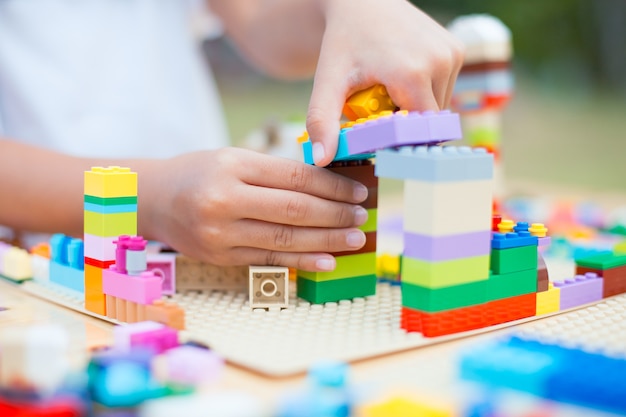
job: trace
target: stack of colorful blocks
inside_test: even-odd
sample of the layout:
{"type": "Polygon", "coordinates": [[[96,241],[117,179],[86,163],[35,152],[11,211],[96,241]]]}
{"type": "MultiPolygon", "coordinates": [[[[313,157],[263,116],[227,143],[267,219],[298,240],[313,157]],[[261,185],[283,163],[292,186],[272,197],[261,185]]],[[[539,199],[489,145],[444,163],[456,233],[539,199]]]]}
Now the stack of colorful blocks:
{"type": "Polygon", "coordinates": [[[297,286],[297,292],[298,296],[313,303],[321,303],[374,295],[376,288],[376,238],[378,187],[378,179],[374,174],[374,166],[368,159],[363,160],[332,164],[328,169],[338,174],[351,178],[364,184],[368,189],[368,199],[361,204],[368,212],[368,221],[359,228],[366,234],[366,243],[362,248],[356,251],[333,253],[335,257],[337,266],[335,270],[330,272],[316,272],[298,271],[297,286]]]}
{"type": "Polygon", "coordinates": [[[85,286],[85,308],[89,311],[106,316],[106,307],[102,281],[103,271],[115,263],[115,247],[113,243],[120,235],[137,235],[137,175],[128,168],[117,167],[113,166],[108,168],[96,167],[84,173],[84,210],[85,286]]]}

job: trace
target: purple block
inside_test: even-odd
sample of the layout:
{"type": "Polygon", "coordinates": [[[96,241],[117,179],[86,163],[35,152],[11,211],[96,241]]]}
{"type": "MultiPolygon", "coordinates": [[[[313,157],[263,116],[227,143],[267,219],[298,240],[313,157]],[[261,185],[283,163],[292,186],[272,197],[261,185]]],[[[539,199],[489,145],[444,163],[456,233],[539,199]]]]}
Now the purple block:
{"type": "Polygon", "coordinates": [[[603,296],[603,279],[594,273],[587,273],[584,275],[578,275],[573,278],[562,281],[555,281],[554,285],[560,289],[560,309],[564,310],[597,301],[602,300],[603,296]]]}
{"type": "Polygon", "coordinates": [[[547,236],[543,237],[539,237],[538,240],[538,247],[540,248],[544,248],[548,247],[551,243],[551,238],[550,236],[547,236]]]}
{"type": "Polygon", "coordinates": [[[114,264],[107,270],[103,270],[102,280],[103,284],[103,293],[114,297],[144,305],[152,304],[152,302],[161,298],[161,278],[149,271],[145,272],[138,276],[132,276],[119,273],[114,270],[114,264]]]}
{"type": "Polygon", "coordinates": [[[426,261],[444,261],[484,255],[489,255],[491,248],[491,231],[487,230],[483,231],[435,237],[414,233],[404,232],[404,256],[426,261]]]}
{"type": "Polygon", "coordinates": [[[438,113],[425,111],[422,115],[418,112],[410,112],[406,114],[400,112],[385,116],[358,124],[346,131],[346,138],[349,154],[355,154],[375,151],[381,149],[409,145],[415,145],[435,143],[462,138],[459,115],[445,110],[438,113]]]}
{"type": "Polygon", "coordinates": [[[185,346],[183,345],[169,350],[165,355],[167,366],[167,381],[175,383],[193,385],[209,382],[218,379],[224,366],[224,360],[213,351],[192,346],[185,346]]]}

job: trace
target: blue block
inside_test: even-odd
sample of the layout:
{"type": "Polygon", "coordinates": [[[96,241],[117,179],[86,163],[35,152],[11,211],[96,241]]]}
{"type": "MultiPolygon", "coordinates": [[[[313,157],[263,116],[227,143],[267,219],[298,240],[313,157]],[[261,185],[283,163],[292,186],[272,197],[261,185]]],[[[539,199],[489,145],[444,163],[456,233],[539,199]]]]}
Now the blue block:
{"type": "Polygon", "coordinates": [[[397,149],[387,149],[376,152],[376,176],[382,178],[407,179],[434,182],[453,182],[489,179],[493,178],[493,156],[481,148],[473,149],[468,147],[444,146],[422,146],[412,147],[408,146],[397,149]]]}
{"type": "MultiPolygon", "coordinates": [[[[345,128],[340,131],[338,139],[338,149],[332,162],[341,161],[359,160],[370,159],[376,155],[373,153],[359,153],[351,154],[348,148],[346,137],[346,131],[351,129],[349,128],[345,128]]],[[[312,142],[309,140],[302,143],[302,147],[304,158],[304,162],[307,164],[314,165],[312,146],[312,142]]]]}
{"type": "Polygon", "coordinates": [[[518,247],[527,246],[538,245],[538,239],[536,236],[532,236],[529,232],[525,231],[521,231],[518,233],[493,233],[491,244],[492,249],[506,249],[518,247]]]}
{"type": "Polygon", "coordinates": [[[60,263],[56,261],[51,260],[49,264],[49,280],[57,284],[81,293],[84,293],[84,271],[81,269],[77,269],[60,263]]]}
{"type": "Polygon", "coordinates": [[[137,212],[137,204],[108,205],[101,205],[92,203],[84,202],[84,210],[103,214],[128,213],[137,212]]]}

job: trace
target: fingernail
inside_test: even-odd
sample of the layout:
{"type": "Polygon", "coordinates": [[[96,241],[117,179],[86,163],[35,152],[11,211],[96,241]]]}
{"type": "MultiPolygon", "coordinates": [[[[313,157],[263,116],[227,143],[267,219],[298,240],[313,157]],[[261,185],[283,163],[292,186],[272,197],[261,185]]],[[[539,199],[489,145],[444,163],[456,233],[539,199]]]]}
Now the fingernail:
{"type": "Polygon", "coordinates": [[[325,158],[325,151],[323,143],[315,142],[312,147],[313,155],[314,162],[317,164],[320,161],[325,158]]]}
{"type": "Polygon", "coordinates": [[[363,246],[365,242],[365,236],[363,232],[359,231],[355,231],[353,232],[349,232],[346,236],[346,241],[348,245],[349,246],[353,248],[359,248],[363,246]]]}
{"type": "Polygon", "coordinates": [[[358,183],[354,188],[353,195],[355,201],[360,202],[364,201],[367,198],[368,194],[368,189],[362,184],[358,183]]]}
{"type": "Polygon", "coordinates": [[[357,226],[359,226],[363,224],[367,221],[368,217],[368,215],[367,210],[360,206],[355,206],[354,208],[355,224],[357,226]]]}
{"type": "Polygon", "coordinates": [[[332,258],[322,258],[317,260],[316,260],[315,264],[316,268],[322,271],[331,271],[335,269],[335,260],[332,258]]]}

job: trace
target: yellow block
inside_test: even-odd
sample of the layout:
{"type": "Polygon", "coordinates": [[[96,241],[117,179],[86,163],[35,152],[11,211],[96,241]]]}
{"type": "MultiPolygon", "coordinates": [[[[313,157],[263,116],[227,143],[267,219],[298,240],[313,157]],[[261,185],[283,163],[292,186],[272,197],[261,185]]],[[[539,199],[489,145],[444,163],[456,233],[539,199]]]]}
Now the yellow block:
{"type": "Polygon", "coordinates": [[[106,315],[106,306],[105,295],[103,294],[102,281],[102,269],[85,263],[85,308],[90,311],[102,315],[106,315]]]}
{"type": "Polygon", "coordinates": [[[385,402],[362,407],[357,414],[358,417],[452,417],[454,414],[452,410],[446,407],[437,406],[401,397],[395,397],[385,402]]]}
{"type": "Polygon", "coordinates": [[[614,249],[614,253],[618,255],[622,254],[626,254],[626,240],[615,245],[614,249]]]}
{"type": "Polygon", "coordinates": [[[98,213],[90,211],[84,211],[84,233],[102,237],[116,237],[122,235],[137,235],[137,212],[119,213],[98,213]]]}
{"type": "Polygon", "coordinates": [[[137,173],[131,172],[130,168],[112,166],[107,168],[99,167],[93,167],[90,171],[86,171],[84,175],[84,194],[102,198],[115,197],[137,196],[137,173]]]}
{"type": "Polygon", "coordinates": [[[550,282],[548,291],[538,292],[536,300],[536,314],[537,316],[551,313],[560,311],[560,288],[554,286],[550,282]]]}
{"type": "Polygon", "coordinates": [[[347,118],[354,121],[360,118],[367,118],[371,115],[375,115],[385,111],[391,111],[395,110],[396,106],[392,101],[384,85],[376,85],[356,93],[349,97],[344,106],[343,113],[347,118]]]}

